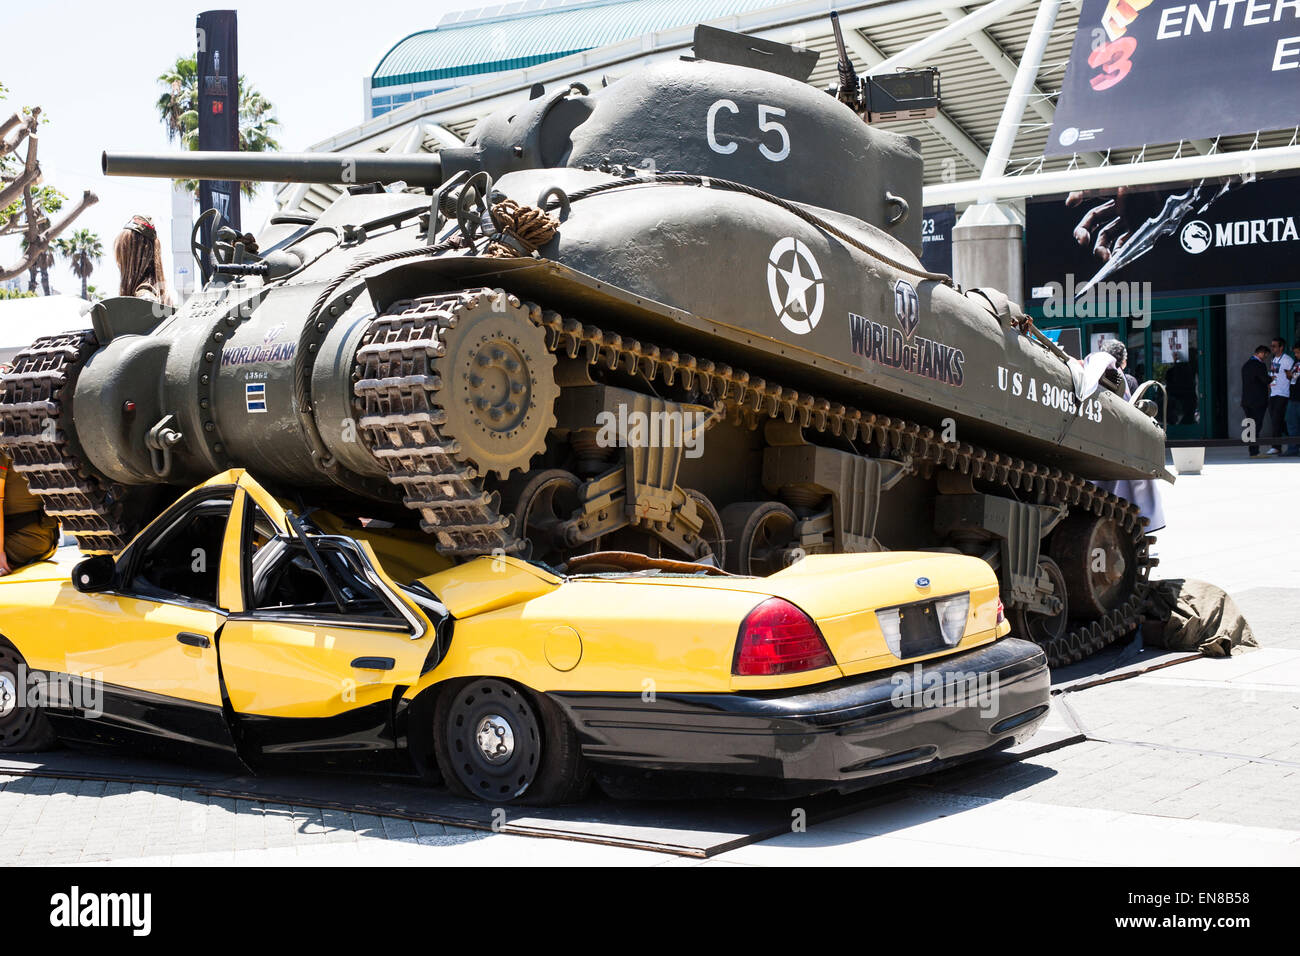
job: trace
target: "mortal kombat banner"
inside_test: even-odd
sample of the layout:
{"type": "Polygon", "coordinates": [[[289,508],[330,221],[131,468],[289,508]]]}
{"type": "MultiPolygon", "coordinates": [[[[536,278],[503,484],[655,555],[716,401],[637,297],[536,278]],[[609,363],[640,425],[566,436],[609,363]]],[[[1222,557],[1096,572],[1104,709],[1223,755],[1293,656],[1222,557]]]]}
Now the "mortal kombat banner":
{"type": "Polygon", "coordinates": [[[1030,305],[1045,305],[1049,301],[1068,303],[1080,315],[1085,304],[1106,301],[1125,291],[1140,295],[1205,294],[1254,288],[1279,289],[1300,287],[1300,176],[1276,176],[1247,180],[1240,176],[1186,184],[1072,193],[1066,196],[1028,200],[1026,204],[1026,284],[1030,305]]]}
{"type": "Polygon", "coordinates": [[[1288,128],[1300,122],[1300,0],[1083,0],[1080,20],[1045,155],[1049,156],[1288,128]]]}
{"type": "MultiPolygon", "coordinates": [[[[237,16],[234,10],[200,12],[196,21],[198,101],[198,137],[200,150],[235,151],[239,145],[237,34],[237,16]]],[[[221,225],[228,225],[238,232],[242,231],[239,204],[239,184],[225,181],[199,181],[199,203],[201,211],[215,207],[221,215],[221,225]]],[[[204,223],[202,239],[205,245],[211,242],[212,225],[210,220],[204,223]]],[[[203,263],[205,281],[207,277],[207,264],[203,263]]]]}

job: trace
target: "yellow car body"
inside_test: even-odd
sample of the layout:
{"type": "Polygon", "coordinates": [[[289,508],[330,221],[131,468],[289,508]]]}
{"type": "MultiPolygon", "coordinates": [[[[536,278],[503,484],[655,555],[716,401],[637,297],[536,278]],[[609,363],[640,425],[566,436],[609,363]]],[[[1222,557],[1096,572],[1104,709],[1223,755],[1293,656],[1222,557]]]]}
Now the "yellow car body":
{"type": "MultiPolygon", "coordinates": [[[[514,557],[479,558],[454,566],[420,535],[344,525],[321,512],[297,520],[246,472],[232,469],[196,487],[147,527],[117,559],[62,554],[0,580],[0,635],[18,654],[28,680],[80,691],[42,702],[53,733],[70,742],[137,745],[157,754],[218,756],[256,767],[278,760],[438,771],[457,791],[496,801],[573,799],[593,772],[614,792],[674,792],[675,781],[728,793],[780,794],[849,789],[1007,745],[1031,735],[1047,712],[1047,668],[1037,646],[1007,637],[994,573],[977,558],[930,552],[813,555],[768,578],[651,571],[564,576],[514,557]]],[[[16,710],[0,714],[0,748],[6,746],[4,723],[16,710]]],[[[25,682],[11,663],[12,687],[22,692],[25,682]]]]}

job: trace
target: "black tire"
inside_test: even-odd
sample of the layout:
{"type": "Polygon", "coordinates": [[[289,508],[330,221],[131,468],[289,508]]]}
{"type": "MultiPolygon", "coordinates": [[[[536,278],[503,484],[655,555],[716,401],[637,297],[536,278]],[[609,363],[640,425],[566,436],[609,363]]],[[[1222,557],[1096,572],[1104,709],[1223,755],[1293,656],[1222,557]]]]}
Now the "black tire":
{"type": "Polygon", "coordinates": [[[507,682],[489,677],[462,681],[440,693],[435,709],[433,734],[435,755],[446,785],[455,794],[494,804],[526,804],[547,806],[576,802],[590,789],[592,774],[582,755],[576,733],[558,706],[541,695],[532,695],[507,682]],[[487,752],[495,745],[497,755],[487,752]]]}
{"type": "Polygon", "coordinates": [[[693,489],[684,489],[684,493],[694,501],[703,521],[700,537],[708,544],[714,564],[720,568],[726,568],[726,543],[721,516],[711,502],[703,493],[693,489]]]}
{"type": "Polygon", "coordinates": [[[512,503],[512,532],[527,541],[527,549],[523,556],[557,567],[568,557],[567,550],[554,534],[553,529],[562,522],[568,520],[580,506],[579,490],[583,483],[576,475],[562,469],[550,469],[528,476],[519,476],[506,486],[502,497],[512,503]]]}
{"type": "Polygon", "coordinates": [[[734,573],[745,575],[766,576],[785,569],[785,549],[791,544],[797,517],[791,509],[777,501],[735,503],[725,507],[720,514],[725,542],[726,568],[734,573]]]}
{"type": "Polygon", "coordinates": [[[24,658],[10,642],[0,638],[0,752],[37,752],[53,749],[57,744],[57,739],[44,712],[40,708],[23,705],[25,690],[23,675],[27,675],[27,666],[24,658]]]}
{"type": "Polygon", "coordinates": [[[1096,620],[1122,605],[1137,587],[1138,562],[1136,545],[1132,534],[1124,530],[1116,519],[1079,511],[1071,514],[1052,534],[1050,553],[1060,569],[1069,599],[1071,617],[1086,621],[1096,620]],[[1099,554],[1105,558],[1100,567],[1095,566],[1095,559],[1099,554]]]}

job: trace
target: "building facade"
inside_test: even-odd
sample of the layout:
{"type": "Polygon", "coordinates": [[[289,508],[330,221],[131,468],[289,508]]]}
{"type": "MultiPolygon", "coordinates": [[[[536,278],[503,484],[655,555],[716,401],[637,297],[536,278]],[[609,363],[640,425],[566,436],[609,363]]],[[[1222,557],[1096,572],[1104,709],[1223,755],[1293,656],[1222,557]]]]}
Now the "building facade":
{"type": "Polygon", "coordinates": [[[363,87],[365,118],[373,118],[410,103],[481,80],[524,69],[597,48],[644,36],[657,30],[688,25],[770,6],[769,0],[535,0],[522,1],[448,13],[433,28],[406,35],[385,53],[363,87]]]}

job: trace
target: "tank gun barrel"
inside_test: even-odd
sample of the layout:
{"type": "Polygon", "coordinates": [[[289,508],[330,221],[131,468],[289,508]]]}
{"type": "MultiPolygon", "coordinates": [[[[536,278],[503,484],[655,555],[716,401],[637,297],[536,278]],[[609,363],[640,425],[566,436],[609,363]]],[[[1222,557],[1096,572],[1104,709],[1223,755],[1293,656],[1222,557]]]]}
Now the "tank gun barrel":
{"type": "Polygon", "coordinates": [[[381,153],[255,153],[231,151],[200,151],[157,153],[129,153],[104,151],[101,164],[104,175],[230,181],[341,184],[378,182],[389,183],[402,181],[412,186],[438,187],[443,179],[441,156],[434,154],[392,156],[381,153]]]}

